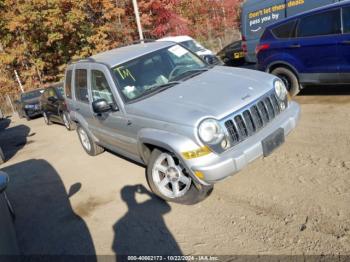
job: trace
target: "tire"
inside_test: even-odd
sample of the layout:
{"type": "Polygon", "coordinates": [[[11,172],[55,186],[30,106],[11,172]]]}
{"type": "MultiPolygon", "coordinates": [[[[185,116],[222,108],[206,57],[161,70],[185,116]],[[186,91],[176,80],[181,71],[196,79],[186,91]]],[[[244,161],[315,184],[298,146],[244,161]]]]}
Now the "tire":
{"type": "Polygon", "coordinates": [[[170,153],[166,151],[162,151],[158,149],[154,149],[150,157],[150,159],[146,169],[146,176],[148,184],[154,194],[166,201],[187,205],[192,205],[204,200],[213,190],[213,186],[196,185],[192,178],[188,175],[177,159],[170,153]],[[174,190],[174,185],[177,185],[178,190],[174,190]],[[163,165],[166,161],[167,165],[163,165]],[[164,171],[160,171],[161,168],[164,171]]]}
{"type": "Polygon", "coordinates": [[[26,120],[29,121],[31,120],[31,117],[27,115],[25,115],[26,120]]]}
{"type": "Polygon", "coordinates": [[[6,160],[3,152],[0,146],[0,164],[3,164],[6,160]]]}
{"type": "Polygon", "coordinates": [[[296,96],[300,91],[301,87],[298,79],[294,72],[291,71],[291,70],[284,67],[278,67],[271,72],[272,74],[277,76],[282,79],[286,86],[290,95],[292,96],[296,96]]]}
{"type": "Polygon", "coordinates": [[[51,125],[52,123],[52,122],[46,112],[45,111],[42,113],[44,120],[45,124],[47,125],[51,125]]]}
{"type": "Polygon", "coordinates": [[[89,135],[88,133],[82,126],[78,125],[77,128],[77,133],[82,146],[86,152],[88,154],[91,156],[95,156],[101,154],[103,151],[104,153],[104,148],[101,147],[97,145],[89,135]]]}
{"type": "Polygon", "coordinates": [[[61,117],[65,126],[68,131],[71,131],[75,129],[74,127],[75,127],[71,120],[69,113],[67,111],[63,111],[65,112],[62,112],[61,117]]]}

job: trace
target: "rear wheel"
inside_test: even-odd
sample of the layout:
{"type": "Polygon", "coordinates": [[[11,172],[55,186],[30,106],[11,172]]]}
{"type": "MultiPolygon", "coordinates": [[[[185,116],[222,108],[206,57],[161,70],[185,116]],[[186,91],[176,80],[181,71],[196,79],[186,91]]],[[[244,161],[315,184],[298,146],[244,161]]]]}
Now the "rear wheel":
{"type": "Polygon", "coordinates": [[[158,149],[154,149],[151,155],[149,163],[147,167],[146,174],[148,183],[152,191],[157,195],[164,200],[188,205],[195,204],[203,200],[211,193],[213,186],[195,185],[191,177],[187,174],[186,170],[182,167],[177,158],[176,158],[170,153],[166,151],[162,151],[158,149]]]}
{"type": "Polygon", "coordinates": [[[66,128],[66,129],[70,131],[74,129],[73,126],[73,125],[68,112],[67,113],[66,111],[62,113],[62,119],[64,124],[66,128]]]}
{"type": "Polygon", "coordinates": [[[298,79],[294,72],[293,73],[290,69],[283,67],[278,67],[271,72],[272,74],[278,76],[284,83],[287,89],[291,96],[296,96],[300,91],[300,84],[298,79]]]}
{"type": "Polygon", "coordinates": [[[84,149],[89,155],[94,156],[95,156],[104,152],[104,148],[98,146],[88,134],[88,133],[83,127],[79,125],[77,128],[77,131],[79,139],[84,149]]]}

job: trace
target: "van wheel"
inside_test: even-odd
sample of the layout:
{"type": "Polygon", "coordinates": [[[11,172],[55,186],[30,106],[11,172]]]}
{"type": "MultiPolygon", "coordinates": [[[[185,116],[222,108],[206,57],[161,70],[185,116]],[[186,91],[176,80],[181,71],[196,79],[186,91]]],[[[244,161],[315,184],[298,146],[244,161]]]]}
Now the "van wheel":
{"type": "Polygon", "coordinates": [[[290,70],[284,67],[279,67],[270,72],[274,75],[275,75],[281,79],[284,83],[285,84],[288,91],[291,96],[296,96],[300,91],[300,85],[297,76],[290,70]]]}
{"type": "Polygon", "coordinates": [[[195,185],[192,179],[174,156],[170,153],[166,151],[162,151],[158,149],[154,149],[151,155],[146,171],[146,175],[149,186],[154,193],[161,198],[167,201],[179,203],[179,204],[192,205],[204,200],[213,190],[213,186],[195,185]]]}
{"type": "Polygon", "coordinates": [[[43,116],[45,124],[47,125],[51,125],[52,123],[50,119],[49,118],[49,117],[46,112],[43,112],[43,116]]]}
{"type": "Polygon", "coordinates": [[[85,151],[91,156],[95,156],[101,154],[103,151],[104,153],[104,148],[101,147],[96,144],[91,138],[88,134],[88,133],[83,127],[79,125],[77,128],[77,131],[79,139],[85,151]]]}

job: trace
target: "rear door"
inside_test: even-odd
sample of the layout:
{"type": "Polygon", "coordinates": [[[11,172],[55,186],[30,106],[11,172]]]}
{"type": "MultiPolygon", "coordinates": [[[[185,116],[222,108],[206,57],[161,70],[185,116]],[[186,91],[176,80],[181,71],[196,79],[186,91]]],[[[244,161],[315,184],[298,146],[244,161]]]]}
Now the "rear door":
{"type": "Polygon", "coordinates": [[[58,114],[59,100],[59,99],[56,93],[54,88],[49,88],[47,91],[48,98],[47,99],[47,110],[49,113],[51,118],[52,118],[55,120],[57,120],[59,116],[58,114]]]}
{"type": "Polygon", "coordinates": [[[350,6],[345,6],[342,10],[342,24],[343,32],[339,42],[340,64],[340,78],[339,76],[340,83],[344,83],[349,84],[350,82],[350,6]]]}
{"type": "Polygon", "coordinates": [[[339,63],[339,57],[338,44],[341,34],[341,25],[340,8],[330,10],[301,17],[296,30],[296,38],[290,40],[288,44],[288,53],[298,61],[299,65],[299,73],[301,73],[301,82],[311,82],[334,83],[338,81],[339,63]]]}
{"type": "Polygon", "coordinates": [[[91,87],[92,101],[95,101],[99,99],[104,99],[115,109],[109,112],[101,114],[94,114],[93,119],[94,123],[93,127],[95,128],[94,133],[98,138],[101,141],[106,144],[106,146],[110,145],[126,154],[137,155],[137,146],[136,133],[132,130],[129,122],[121,108],[117,103],[117,92],[114,88],[114,84],[109,71],[104,65],[94,64],[91,69],[90,75],[91,87]]]}

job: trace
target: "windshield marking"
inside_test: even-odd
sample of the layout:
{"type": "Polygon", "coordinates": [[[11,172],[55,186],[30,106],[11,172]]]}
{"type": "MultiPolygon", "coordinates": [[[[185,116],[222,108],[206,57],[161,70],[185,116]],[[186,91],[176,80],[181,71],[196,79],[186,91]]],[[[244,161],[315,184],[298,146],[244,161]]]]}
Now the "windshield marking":
{"type": "Polygon", "coordinates": [[[119,67],[116,69],[123,80],[124,80],[129,77],[133,79],[135,83],[136,81],[136,80],[134,76],[132,74],[128,68],[124,68],[123,66],[121,67],[119,67]]]}

